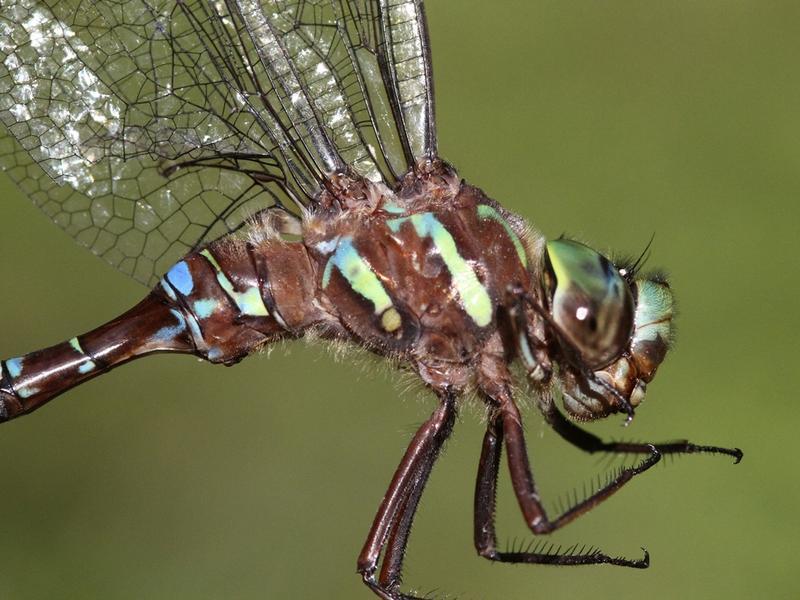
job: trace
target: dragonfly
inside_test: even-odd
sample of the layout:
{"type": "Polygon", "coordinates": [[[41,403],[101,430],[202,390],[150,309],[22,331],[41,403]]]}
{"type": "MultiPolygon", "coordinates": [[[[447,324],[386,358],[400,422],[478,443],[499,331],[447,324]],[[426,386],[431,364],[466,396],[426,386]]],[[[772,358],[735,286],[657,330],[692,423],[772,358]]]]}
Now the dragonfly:
{"type": "Polygon", "coordinates": [[[356,345],[419,377],[438,403],[413,436],[383,498],[357,561],[357,570],[372,593],[387,600],[417,598],[403,587],[402,566],[417,507],[434,465],[452,431],[465,395],[476,395],[485,405],[487,420],[475,486],[474,543],[480,557],[503,563],[648,567],[650,557],[624,558],[598,550],[500,549],[495,523],[495,501],[503,451],[519,508],[533,536],[552,533],[591,510],[669,454],[720,454],[741,461],[742,450],[680,441],[664,443],[607,442],[579,425],[620,413],[629,424],[670,348],[673,330],[673,294],[664,276],[642,271],[643,260],[616,262],[586,245],[565,237],[550,240],[462,177],[438,153],[430,40],[422,0],[221,0],[213,2],[152,0],[23,2],[0,0],[0,165],[37,206],[82,245],[152,290],[133,308],[102,326],[57,345],[0,361],[0,422],[28,414],[71,388],[136,358],[166,352],[190,354],[215,364],[231,365],[276,342],[307,337],[356,345]],[[565,441],[589,453],[637,455],[639,463],[624,468],[555,515],[546,510],[532,472],[515,390],[528,390],[547,424],[565,441]]]}

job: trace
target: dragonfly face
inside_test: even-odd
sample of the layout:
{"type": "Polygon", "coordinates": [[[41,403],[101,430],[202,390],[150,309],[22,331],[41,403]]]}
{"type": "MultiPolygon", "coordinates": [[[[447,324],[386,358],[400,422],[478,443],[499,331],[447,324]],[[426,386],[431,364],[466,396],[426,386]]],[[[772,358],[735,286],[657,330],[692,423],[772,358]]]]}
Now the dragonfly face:
{"type": "Polygon", "coordinates": [[[438,405],[413,437],[381,503],[357,563],[365,584],[383,600],[415,598],[401,591],[403,559],[418,503],[437,457],[452,432],[463,393],[474,390],[486,406],[487,421],[475,490],[475,547],[481,556],[498,562],[576,565],[601,563],[644,569],[649,558],[627,559],[600,552],[501,552],[495,529],[495,499],[503,445],[515,494],[532,534],[549,534],[586,512],[659,461],[663,453],[720,453],[741,459],[741,450],[691,444],[607,443],[579,428],[555,406],[559,395],[572,418],[588,420],[623,411],[631,418],[670,345],[673,297],[665,281],[637,277],[634,268],[619,267],[586,246],[563,239],[549,242],[460,176],[438,156],[430,46],[422,0],[245,0],[238,2],[143,0],[41,3],[0,0],[0,165],[59,226],[112,265],[153,288],[149,295],[118,319],[50,348],[0,361],[0,422],[31,412],[70,388],[133,359],[158,352],[186,352],[218,364],[231,364],[276,341],[316,334],[339,343],[356,343],[419,373],[438,405]],[[565,440],[587,451],[642,455],[643,459],[556,516],[547,513],[531,473],[511,366],[519,358],[527,369],[543,417],[565,440]]]}
{"type": "MultiPolygon", "coordinates": [[[[637,278],[633,269],[617,267],[603,255],[580,243],[570,240],[561,239],[547,242],[542,273],[543,287],[547,308],[546,328],[554,344],[555,353],[561,360],[557,378],[565,407],[572,416],[581,420],[600,418],[616,412],[631,412],[644,398],[647,383],[652,380],[669,347],[671,340],[673,310],[672,295],[667,283],[657,278],[637,278]]],[[[541,365],[529,365],[529,370],[540,373],[548,368],[541,365]]],[[[523,357],[530,354],[529,350],[522,353],[523,357]]]]}

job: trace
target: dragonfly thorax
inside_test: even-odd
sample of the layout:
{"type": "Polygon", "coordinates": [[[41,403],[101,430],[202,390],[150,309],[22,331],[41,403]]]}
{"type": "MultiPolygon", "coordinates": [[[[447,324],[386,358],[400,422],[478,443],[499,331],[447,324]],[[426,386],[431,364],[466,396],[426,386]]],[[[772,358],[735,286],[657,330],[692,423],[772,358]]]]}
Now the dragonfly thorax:
{"type": "Polygon", "coordinates": [[[305,244],[318,267],[319,290],[350,336],[378,352],[410,361],[425,378],[446,379],[449,386],[462,387],[472,378],[471,371],[491,336],[498,331],[498,310],[505,305],[509,289],[515,286],[531,287],[529,248],[535,243],[520,220],[497,205],[476,188],[463,183],[448,166],[442,165],[437,169],[412,171],[395,192],[369,184],[347,187],[362,192],[366,205],[360,210],[349,197],[327,204],[350,207],[333,216],[327,211],[309,218],[304,234],[305,244]]]}

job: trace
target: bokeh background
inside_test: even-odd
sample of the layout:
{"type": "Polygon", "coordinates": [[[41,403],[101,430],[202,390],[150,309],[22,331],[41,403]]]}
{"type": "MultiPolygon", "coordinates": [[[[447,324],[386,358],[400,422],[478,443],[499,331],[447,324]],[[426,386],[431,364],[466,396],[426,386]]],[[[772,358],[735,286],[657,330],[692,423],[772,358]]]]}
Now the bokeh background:
{"type": "MultiPolygon", "coordinates": [[[[713,456],[684,457],[645,474],[605,504],[552,537],[558,544],[591,543],[611,553],[637,557],[645,545],[653,557],[647,572],[608,567],[561,568],[493,565],[475,556],[471,541],[473,484],[482,433],[479,411],[466,410],[424,496],[409,550],[405,580],[422,591],[443,590],[464,599],[593,598],[798,598],[798,397],[800,133],[800,4],[791,1],[721,0],[658,2],[497,2],[434,0],[428,6],[434,55],[441,153],[468,179],[554,237],[565,231],[599,247],[637,255],[655,232],[650,265],[667,267],[680,302],[679,338],[631,428],[623,430],[618,419],[591,427],[604,435],[657,441],[679,437],[745,449],[741,465],[713,456]]],[[[0,597],[11,599],[138,599],[370,598],[355,574],[355,560],[383,492],[410,435],[434,406],[368,359],[336,361],[324,348],[296,342],[227,370],[184,357],[161,356],[131,364],[64,396],[34,415],[1,426],[0,436],[0,597]]],[[[80,248],[29,204],[3,176],[0,206],[0,356],[13,356],[69,338],[119,314],[146,291],[80,248]]],[[[544,497],[554,500],[607,467],[607,462],[583,455],[549,433],[536,413],[527,411],[527,430],[535,473],[544,497]]],[[[498,518],[502,540],[528,539],[504,471],[498,518]]]]}

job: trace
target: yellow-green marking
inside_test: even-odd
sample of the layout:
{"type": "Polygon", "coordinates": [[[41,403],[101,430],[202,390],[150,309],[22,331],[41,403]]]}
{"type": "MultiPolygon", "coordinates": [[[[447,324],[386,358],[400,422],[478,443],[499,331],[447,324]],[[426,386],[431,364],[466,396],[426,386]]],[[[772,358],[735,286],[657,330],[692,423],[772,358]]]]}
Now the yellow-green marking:
{"type": "MultiPolygon", "coordinates": [[[[375,314],[380,315],[389,309],[393,308],[393,304],[383,285],[364,258],[359,254],[352,242],[352,237],[340,238],[335,252],[326,265],[323,275],[323,289],[329,285],[333,267],[336,267],[347,281],[353,290],[372,303],[374,307],[375,314]]],[[[394,326],[394,317],[387,317],[389,326],[394,326]]]]}
{"type": "Polygon", "coordinates": [[[427,212],[388,221],[388,226],[396,233],[404,222],[408,221],[413,225],[418,236],[423,237],[430,237],[443,260],[450,273],[453,284],[465,311],[479,327],[487,326],[492,320],[493,309],[491,299],[485,287],[479,280],[472,265],[459,254],[454,238],[433,213],[427,212]]]}
{"type": "Polygon", "coordinates": [[[513,229],[508,221],[492,206],[482,204],[478,206],[477,211],[478,217],[483,220],[486,219],[491,219],[499,223],[503,226],[512,242],[523,266],[527,268],[528,263],[527,256],[523,245],[519,237],[513,229]]]}
{"type": "Polygon", "coordinates": [[[225,292],[236,305],[242,314],[250,316],[260,316],[264,317],[269,316],[269,312],[264,303],[258,288],[254,286],[249,287],[243,292],[238,292],[223,271],[221,267],[215,258],[207,248],[199,253],[207,259],[216,272],[217,281],[225,292]]]}

